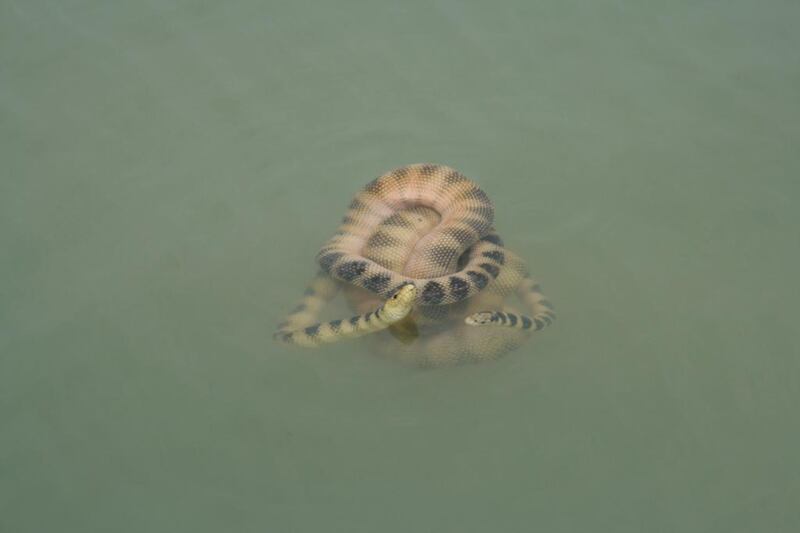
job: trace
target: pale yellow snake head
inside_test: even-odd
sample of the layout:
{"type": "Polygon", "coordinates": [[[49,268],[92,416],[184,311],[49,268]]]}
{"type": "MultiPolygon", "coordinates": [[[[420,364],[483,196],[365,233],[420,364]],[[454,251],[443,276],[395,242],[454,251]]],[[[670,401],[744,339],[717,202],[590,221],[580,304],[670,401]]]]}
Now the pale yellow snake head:
{"type": "Polygon", "coordinates": [[[417,294],[417,287],[413,284],[409,283],[401,287],[385,302],[381,311],[381,317],[388,323],[393,323],[403,319],[412,310],[417,294]]]}

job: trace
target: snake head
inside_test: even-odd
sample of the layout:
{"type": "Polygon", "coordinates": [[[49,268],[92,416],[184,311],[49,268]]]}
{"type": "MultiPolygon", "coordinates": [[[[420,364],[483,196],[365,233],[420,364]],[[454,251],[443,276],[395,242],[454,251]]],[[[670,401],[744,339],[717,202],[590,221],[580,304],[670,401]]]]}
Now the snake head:
{"type": "Polygon", "coordinates": [[[481,326],[493,323],[495,320],[495,313],[488,311],[481,312],[475,313],[469,316],[465,317],[464,321],[467,325],[476,326],[481,326]]]}
{"type": "Polygon", "coordinates": [[[385,303],[381,313],[385,320],[392,323],[400,320],[407,316],[413,307],[417,293],[417,289],[414,284],[409,283],[400,287],[385,303]]]}

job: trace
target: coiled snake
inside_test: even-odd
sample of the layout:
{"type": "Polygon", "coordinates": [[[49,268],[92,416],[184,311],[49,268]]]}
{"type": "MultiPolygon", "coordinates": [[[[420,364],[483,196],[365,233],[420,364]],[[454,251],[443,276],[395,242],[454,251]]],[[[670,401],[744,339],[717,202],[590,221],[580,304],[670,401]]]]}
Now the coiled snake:
{"type": "Polygon", "coordinates": [[[488,197],[475,183],[451,168],[442,165],[418,164],[398,168],[370,182],[353,199],[339,229],[316,255],[321,271],[308,286],[302,301],[279,326],[274,338],[282,342],[310,347],[364,335],[383,336],[386,329],[402,342],[388,343],[384,338],[377,346],[379,351],[426,365],[439,365],[496,358],[521,345],[533,331],[541,330],[555,319],[554,309],[528,274],[525,262],[505,247],[493,227],[494,209],[488,197]],[[318,323],[321,308],[337,294],[342,288],[350,305],[359,314],[348,319],[318,323]],[[526,310],[522,314],[506,304],[506,299],[516,294],[526,310]]]}

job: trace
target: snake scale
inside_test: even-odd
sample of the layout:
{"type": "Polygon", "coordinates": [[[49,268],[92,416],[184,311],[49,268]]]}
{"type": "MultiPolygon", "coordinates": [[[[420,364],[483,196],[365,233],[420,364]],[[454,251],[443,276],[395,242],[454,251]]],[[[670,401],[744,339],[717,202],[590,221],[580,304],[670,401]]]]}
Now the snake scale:
{"type": "Polygon", "coordinates": [[[495,359],[519,346],[529,338],[531,332],[543,329],[555,319],[553,308],[527,270],[524,261],[508,249],[494,229],[494,208],[488,196],[471,180],[450,167],[432,164],[418,164],[397,168],[368,183],[355,197],[335,234],[317,253],[320,272],[310,283],[300,304],[281,323],[273,338],[284,343],[310,347],[365,335],[378,339],[377,352],[431,366],[495,359]],[[351,308],[358,314],[349,319],[319,322],[320,311],[342,289],[351,308]],[[516,295],[525,309],[522,313],[507,304],[505,300],[516,295]],[[401,342],[388,342],[387,330],[401,342]]]}

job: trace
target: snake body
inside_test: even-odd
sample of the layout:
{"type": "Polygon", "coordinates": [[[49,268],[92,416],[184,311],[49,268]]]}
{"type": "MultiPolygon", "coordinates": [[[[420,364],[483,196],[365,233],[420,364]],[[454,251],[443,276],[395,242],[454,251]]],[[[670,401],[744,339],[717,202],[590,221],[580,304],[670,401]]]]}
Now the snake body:
{"type": "Polygon", "coordinates": [[[314,347],[327,342],[337,342],[341,340],[357,337],[382,330],[401,320],[407,316],[411,310],[416,296],[416,287],[412,284],[405,284],[383,304],[373,311],[352,317],[348,320],[337,320],[321,323],[317,323],[296,331],[280,331],[275,334],[276,339],[306,347],[314,347]]]}
{"type": "Polygon", "coordinates": [[[325,244],[317,255],[321,271],[309,286],[303,300],[279,327],[275,337],[280,341],[305,346],[313,346],[369,333],[380,336],[379,350],[424,364],[439,364],[495,358],[523,344],[531,332],[545,328],[555,317],[552,307],[528,273],[524,262],[507,248],[493,228],[494,209],[486,194],[473,182],[447,166],[422,164],[402,167],[373,180],[355,197],[334,237],[325,244]],[[321,308],[335,296],[343,288],[352,308],[361,313],[348,321],[316,322],[321,308]],[[389,343],[379,331],[397,327],[403,319],[419,326],[420,339],[409,344],[389,343]],[[527,311],[523,314],[505,304],[505,299],[517,295],[527,311]],[[390,304],[398,311],[388,319],[385,307],[390,304]],[[392,304],[402,292],[402,302],[392,304]],[[342,324],[361,324],[356,329],[342,324]]]}
{"type": "Polygon", "coordinates": [[[385,174],[369,183],[353,200],[336,234],[318,253],[317,259],[323,271],[340,281],[364,288],[386,299],[399,286],[413,281],[419,288],[418,303],[432,305],[451,304],[474,296],[497,274],[500,265],[491,257],[492,242],[480,240],[489,235],[494,217],[494,208],[487,195],[473,182],[447,166],[422,164],[403,167],[385,174]],[[427,207],[439,214],[441,221],[416,243],[406,262],[406,267],[413,279],[365,257],[361,250],[366,246],[391,248],[403,242],[384,229],[376,232],[376,227],[397,212],[408,207],[427,207]],[[472,260],[457,273],[438,274],[474,244],[477,249],[472,260]]]}

